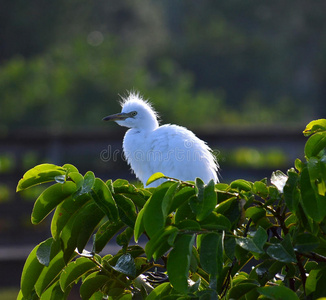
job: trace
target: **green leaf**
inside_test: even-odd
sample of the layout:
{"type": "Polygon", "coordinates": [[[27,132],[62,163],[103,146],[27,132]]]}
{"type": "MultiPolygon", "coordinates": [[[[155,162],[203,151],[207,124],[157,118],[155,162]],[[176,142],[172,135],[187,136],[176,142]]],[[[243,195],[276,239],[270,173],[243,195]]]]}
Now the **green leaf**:
{"type": "Polygon", "coordinates": [[[136,267],[134,259],[129,253],[120,256],[115,266],[111,267],[115,270],[128,276],[135,277],[136,275],[136,267]]]}
{"type": "Polygon", "coordinates": [[[167,251],[169,250],[172,245],[168,243],[168,241],[171,236],[175,238],[178,232],[178,228],[177,228],[173,226],[169,226],[164,228],[163,228],[154,235],[147,243],[145,247],[145,252],[148,259],[150,259],[153,255],[153,257],[155,261],[162,255],[167,251]]]}
{"type": "Polygon", "coordinates": [[[52,218],[51,225],[51,232],[53,237],[57,240],[66,224],[72,216],[74,216],[82,206],[86,204],[91,199],[89,195],[85,194],[77,197],[69,197],[62,202],[58,205],[52,218]]]}
{"type": "Polygon", "coordinates": [[[114,197],[116,203],[118,208],[120,218],[124,223],[132,228],[134,228],[135,223],[137,217],[136,208],[134,204],[131,199],[125,196],[120,194],[115,194],[114,197]]]}
{"type": "Polygon", "coordinates": [[[266,251],[269,256],[281,262],[290,263],[295,262],[293,263],[297,262],[297,261],[293,247],[291,241],[290,236],[291,235],[287,234],[284,239],[281,243],[273,244],[272,245],[268,247],[267,251],[266,251]]]}
{"type": "Polygon", "coordinates": [[[114,222],[118,221],[118,217],[119,217],[117,206],[110,191],[108,187],[101,179],[97,178],[96,177],[94,184],[92,188],[92,197],[101,210],[103,211],[112,222],[114,222]]]}
{"type": "Polygon", "coordinates": [[[244,281],[231,288],[228,295],[229,299],[240,299],[258,287],[258,285],[254,283],[248,282],[246,281],[248,280],[244,280],[244,281]]]}
{"type": "MultiPolygon", "coordinates": [[[[320,196],[325,196],[326,190],[326,165],[320,160],[314,157],[313,157],[308,160],[307,164],[307,168],[308,168],[311,185],[312,187],[315,191],[317,198],[320,196]]],[[[326,197],[325,199],[321,201],[326,201],[326,197]]]]}
{"type": "Polygon", "coordinates": [[[167,266],[167,270],[170,281],[175,290],[182,294],[186,294],[188,289],[188,278],[192,252],[192,247],[194,243],[195,239],[195,235],[184,234],[178,237],[178,238],[175,242],[174,247],[171,251],[168,257],[167,266]]]}
{"type": "Polygon", "coordinates": [[[292,212],[295,213],[297,209],[299,201],[300,201],[301,197],[299,187],[298,189],[299,179],[300,179],[298,173],[297,173],[292,169],[293,170],[289,169],[287,173],[288,175],[288,179],[283,189],[284,195],[284,199],[288,209],[292,212]]]}
{"type": "Polygon", "coordinates": [[[223,266],[223,244],[222,246],[223,239],[223,235],[215,233],[209,233],[201,235],[200,250],[200,262],[203,269],[205,271],[214,277],[220,274],[223,266]]]}
{"type": "Polygon", "coordinates": [[[89,202],[82,207],[74,216],[69,219],[62,231],[60,236],[62,241],[64,252],[64,257],[66,262],[68,262],[77,247],[79,252],[83,252],[82,251],[90,238],[93,232],[97,226],[104,216],[103,211],[93,202],[89,202]]]}
{"type": "Polygon", "coordinates": [[[295,300],[299,300],[298,296],[293,291],[288,288],[284,286],[267,286],[263,287],[257,288],[257,290],[260,294],[269,298],[269,299],[273,299],[277,300],[278,299],[295,300]]]}
{"type": "Polygon", "coordinates": [[[43,183],[54,181],[56,176],[65,175],[67,171],[63,168],[52,164],[42,164],[36,166],[28,171],[24,174],[22,179],[19,182],[17,186],[17,192],[18,192],[36,185],[43,183]]]}
{"type": "Polygon", "coordinates": [[[80,288],[80,294],[82,299],[84,300],[88,300],[94,293],[98,291],[109,281],[109,277],[103,275],[99,272],[94,272],[87,276],[83,282],[80,288]]]}
{"type": "Polygon", "coordinates": [[[93,187],[95,182],[95,176],[93,172],[89,171],[85,174],[85,175],[83,179],[82,185],[80,189],[77,194],[79,196],[85,194],[91,193],[93,187]]]}
{"type": "Polygon", "coordinates": [[[150,238],[154,236],[156,232],[157,232],[164,227],[166,217],[164,215],[162,209],[162,202],[165,195],[170,185],[174,183],[168,182],[164,183],[157,188],[156,189],[149,200],[148,200],[144,206],[143,221],[144,227],[147,233],[150,238]]]}
{"type": "Polygon", "coordinates": [[[313,219],[314,221],[319,222],[325,217],[326,213],[326,204],[325,197],[316,197],[316,194],[312,186],[311,187],[311,182],[308,169],[309,168],[305,167],[302,170],[300,182],[301,187],[301,191],[302,203],[305,213],[313,219]]]}
{"type": "Polygon", "coordinates": [[[33,224],[37,224],[41,222],[53,209],[63,201],[72,196],[72,194],[76,191],[76,187],[75,183],[71,182],[67,182],[63,184],[58,183],[51,186],[44,191],[37,199],[34,206],[31,219],[33,224]]]}
{"type": "Polygon", "coordinates": [[[228,218],[221,214],[216,213],[214,210],[211,214],[202,221],[201,220],[200,225],[203,229],[212,230],[224,230],[228,231],[231,230],[231,223],[228,218]]]}
{"type": "Polygon", "coordinates": [[[306,127],[303,133],[306,136],[308,136],[317,132],[319,132],[326,131],[326,119],[320,119],[312,121],[311,121],[306,127]]]}
{"type": "Polygon", "coordinates": [[[151,292],[146,298],[146,300],[155,300],[160,299],[160,298],[165,296],[168,295],[171,290],[171,287],[169,282],[165,282],[159,285],[153,290],[151,292]]]}
{"type": "Polygon", "coordinates": [[[265,183],[264,183],[260,181],[256,181],[254,184],[253,188],[253,192],[261,197],[265,199],[266,197],[267,199],[268,193],[268,189],[265,183]]]}
{"type": "Polygon", "coordinates": [[[236,239],[237,244],[244,249],[245,249],[252,252],[261,254],[265,253],[265,252],[263,248],[268,238],[268,234],[267,236],[266,230],[259,226],[253,237],[249,237],[241,238],[236,239]]]}
{"type": "Polygon", "coordinates": [[[36,282],[44,267],[39,261],[37,257],[37,251],[39,247],[42,244],[39,244],[32,250],[27,259],[24,265],[21,278],[21,294],[23,295],[24,299],[30,299],[36,282]],[[33,274],[32,276],[30,275],[33,274]]]}
{"type": "Polygon", "coordinates": [[[200,221],[204,220],[207,216],[211,214],[217,204],[217,196],[215,191],[214,188],[215,185],[213,180],[211,180],[204,188],[203,203],[201,211],[197,214],[196,218],[199,222],[200,221]]]}
{"type": "Polygon", "coordinates": [[[155,173],[149,177],[149,178],[146,183],[146,186],[150,185],[152,183],[157,180],[162,178],[166,178],[166,176],[164,174],[160,172],[157,172],[155,173]]]}
{"type": "Polygon", "coordinates": [[[309,158],[317,156],[326,146],[326,133],[324,132],[318,132],[316,133],[310,137],[306,143],[304,151],[305,152],[305,156],[309,159],[309,158]]]}
{"type": "Polygon", "coordinates": [[[163,216],[166,217],[170,212],[171,205],[174,197],[176,193],[179,189],[181,185],[181,183],[179,182],[175,182],[177,183],[172,184],[169,188],[164,196],[162,203],[162,208],[163,216]]]}
{"type": "Polygon", "coordinates": [[[59,252],[50,262],[50,263],[48,267],[44,267],[35,285],[35,290],[38,296],[41,296],[44,291],[56,280],[58,276],[65,266],[65,264],[63,258],[63,252],[59,252]]]}
{"type": "Polygon", "coordinates": [[[53,284],[41,295],[40,300],[60,300],[67,299],[70,289],[67,289],[67,291],[63,292],[61,289],[59,282],[55,282],[57,283],[53,284]]]}
{"type": "Polygon", "coordinates": [[[60,250],[60,243],[58,243],[52,238],[50,238],[39,244],[36,255],[37,255],[37,258],[41,264],[45,266],[49,266],[51,260],[60,250]]]}
{"type": "Polygon", "coordinates": [[[138,240],[141,235],[145,230],[143,219],[144,209],[143,207],[138,213],[134,228],[134,238],[135,242],[138,242],[138,240]]]}
{"type": "Polygon", "coordinates": [[[239,179],[232,182],[231,181],[230,187],[233,189],[237,189],[239,191],[251,191],[253,184],[251,182],[241,179],[239,179]]]}
{"type": "Polygon", "coordinates": [[[308,232],[299,234],[295,237],[294,244],[294,250],[302,253],[305,252],[310,252],[317,248],[319,245],[319,238],[314,235],[310,233],[309,234],[308,232]]]}
{"type": "Polygon", "coordinates": [[[262,218],[266,216],[266,212],[264,208],[255,206],[251,206],[253,207],[250,207],[246,210],[245,215],[248,218],[252,219],[253,222],[257,224],[258,221],[262,218]]]}
{"type": "Polygon", "coordinates": [[[133,234],[133,229],[131,227],[127,227],[126,229],[117,236],[116,241],[118,245],[123,247],[124,248],[128,247],[128,245],[133,234]]]}
{"type": "Polygon", "coordinates": [[[63,291],[65,291],[70,286],[76,282],[83,276],[89,272],[98,269],[97,265],[94,262],[87,258],[82,257],[75,260],[77,261],[70,262],[60,275],[60,285],[63,291]]]}
{"type": "Polygon", "coordinates": [[[170,209],[168,213],[168,214],[176,210],[185,203],[193,196],[194,196],[196,192],[194,188],[188,186],[184,186],[177,192],[173,198],[170,209]]]}
{"type": "Polygon", "coordinates": [[[124,223],[120,221],[113,223],[110,221],[108,221],[101,225],[101,226],[98,230],[95,236],[94,247],[94,251],[97,253],[101,252],[106,245],[118,232],[124,225],[124,223]]]}
{"type": "Polygon", "coordinates": [[[214,211],[217,213],[221,214],[228,218],[231,223],[233,227],[236,227],[239,219],[241,215],[241,207],[238,198],[234,197],[232,197],[222,202],[217,205],[214,211]]]}
{"type": "Polygon", "coordinates": [[[317,299],[326,295],[326,284],[325,286],[326,278],[326,269],[325,264],[320,264],[317,268],[312,270],[309,272],[309,276],[307,276],[306,285],[305,284],[306,290],[306,295],[308,296],[310,295],[309,299],[317,299]]]}

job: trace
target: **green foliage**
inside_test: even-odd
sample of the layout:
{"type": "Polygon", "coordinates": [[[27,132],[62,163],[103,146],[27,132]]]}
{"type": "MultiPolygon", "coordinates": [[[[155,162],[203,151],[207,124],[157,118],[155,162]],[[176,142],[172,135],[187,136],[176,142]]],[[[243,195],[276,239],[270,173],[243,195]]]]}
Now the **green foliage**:
{"type": "Polygon", "coordinates": [[[184,182],[155,173],[148,181],[154,181],[164,177],[167,181],[156,188],[137,188],[125,180],[103,181],[91,172],[81,175],[73,165],[56,166],[49,164],[40,165],[28,171],[19,182],[17,190],[23,190],[39,184],[54,182],[36,200],[32,214],[32,222],[38,224],[54,209],[51,226],[52,237],[36,246],[27,259],[21,276],[21,289],[18,299],[67,299],[72,286],[81,281],[80,294],[82,299],[139,299],[305,299],[316,299],[325,295],[326,265],[326,166],[325,143],[326,135],[325,120],[318,120],[308,125],[304,133],[310,135],[305,148],[305,161],[296,160],[294,168],[288,170],[287,175],[279,171],[273,173],[270,184],[265,180],[251,182],[241,179],[234,181],[230,184],[209,182],[206,186],[199,177],[195,182],[184,182]],[[102,256],[101,251],[114,238],[122,250],[102,256]],[[141,236],[148,239],[144,248],[139,245],[130,245],[131,238],[138,242],[141,236]],[[92,251],[84,250],[88,242],[92,242],[92,251]]]}

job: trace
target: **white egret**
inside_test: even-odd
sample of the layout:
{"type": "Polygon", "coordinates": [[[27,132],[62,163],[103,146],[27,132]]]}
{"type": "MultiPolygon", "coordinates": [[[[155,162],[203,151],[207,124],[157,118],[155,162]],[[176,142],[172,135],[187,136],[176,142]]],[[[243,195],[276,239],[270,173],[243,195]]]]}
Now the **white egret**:
{"type": "MultiPolygon", "coordinates": [[[[160,172],[167,176],[186,181],[193,180],[199,176],[206,184],[212,179],[218,183],[217,171],[219,166],[211,150],[204,141],[200,140],[195,134],[184,127],[168,124],[160,126],[157,120],[158,116],[150,103],[144,100],[138,93],[130,92],[126,98],[122,98],[121,104],[122,108],[122,112],[102,118],[106,121],[114,121],[121,126],[130,128],[125,134],[123,142],[123,151],[128,163],[134,172],[137,178],[141,180],[145,186],[147,181],[153,173],[160,172]]],[[[148,186],[153,186],[161,184],[163,180],[159,179],[148,186]]]]}

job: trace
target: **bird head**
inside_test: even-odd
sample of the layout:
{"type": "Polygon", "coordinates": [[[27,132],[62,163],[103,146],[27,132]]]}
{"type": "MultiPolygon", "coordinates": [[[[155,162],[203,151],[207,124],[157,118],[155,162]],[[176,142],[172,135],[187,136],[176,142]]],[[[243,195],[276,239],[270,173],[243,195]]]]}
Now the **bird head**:
{"type": "Polygon", "coordinates": [[[121,113],[113,114],[102,119],[105,121],[114,121],[120,125],[126,127],[131,128],[135,128],[139,130],[153,130],[158,127],[157,114],[148,101],[143,100],[141,96],[137,93],[131,92],[126,98],[122,98],[122,102],[121,103],[122,109],[121,113]]]}

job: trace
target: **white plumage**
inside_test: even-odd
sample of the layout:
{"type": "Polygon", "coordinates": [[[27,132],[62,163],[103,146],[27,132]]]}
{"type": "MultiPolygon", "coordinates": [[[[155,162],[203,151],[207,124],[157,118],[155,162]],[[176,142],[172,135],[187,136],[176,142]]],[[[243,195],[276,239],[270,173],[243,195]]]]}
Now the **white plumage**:
{"type": "MultiPolygon", "coordinates": [[[[142,181],[145,187],[147,181],[151,175],[157,172],[162,172],[164,175],[186,181],[200,177],[206,184],[212,179],[218,183],[217,171],[218,173],[218,164],[211,150],[205,142],[196,137],[194,133],[181,126],[168,124],[160,126],[157,119],[157,114],[148,101],[143,100],[139,94],[131,92],[121,103],[122,109],[121,113],[108,116],[102,119],[108,121],[114,121],[120,125],[130,128],[126,133],[123,142],[123,151],[128,163],[131,167],[138,179],[142,181]]],[[[148,186],[156,186],[163,182],[159,179],[148,186]]]]}

